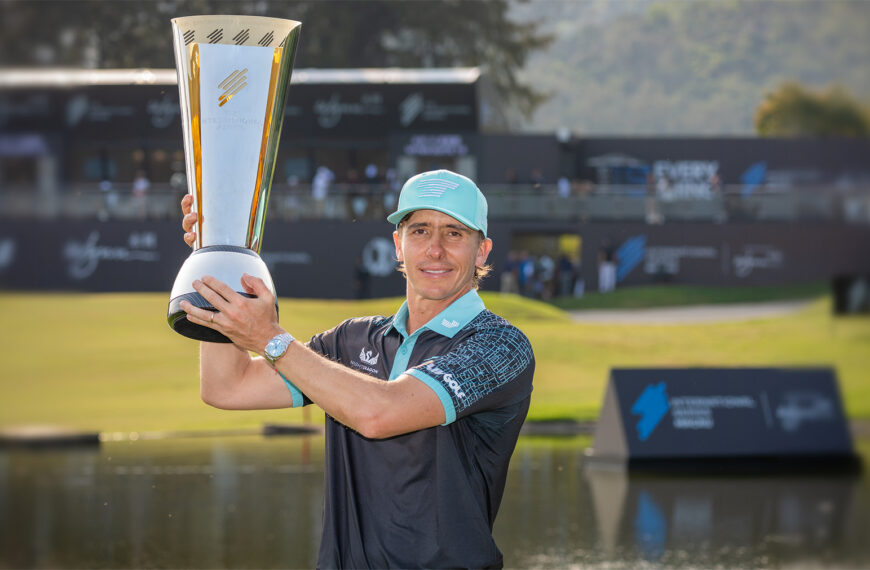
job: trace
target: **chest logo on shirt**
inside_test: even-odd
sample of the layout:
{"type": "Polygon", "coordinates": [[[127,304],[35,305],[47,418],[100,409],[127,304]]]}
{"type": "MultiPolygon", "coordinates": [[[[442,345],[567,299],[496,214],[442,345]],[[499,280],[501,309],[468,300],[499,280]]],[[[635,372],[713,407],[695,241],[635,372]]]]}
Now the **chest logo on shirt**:
{"type": "Polygon", "coordinates": [[[380,354],[371,350],[367,350],[363,346],[359,355],[360,360],[365,363],[373,366],[377,365],[380,354]]]}
{"type": "Polygon", "coordinates": [[[455,320],[449,321],[445,318],[443,318],[441,323],[443,327],[450,328],[454,328],[459,326],[459,322],[455,320]]]}

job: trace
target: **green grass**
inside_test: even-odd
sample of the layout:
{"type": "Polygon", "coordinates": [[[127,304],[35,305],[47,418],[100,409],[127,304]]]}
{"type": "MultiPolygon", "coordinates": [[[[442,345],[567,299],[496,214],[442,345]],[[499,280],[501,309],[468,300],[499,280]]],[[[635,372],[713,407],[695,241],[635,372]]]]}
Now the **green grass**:
{"type": "MultiPolygon", "coordinates": [[[[258,427],[264,422],[302,422],[301,410],[234,412],[216,410],[200,403],[198,381],[198,344],[171,332],[164,319],[167,301],[165,294],[0,294],[0,425],[45,423],[108,431],[142,431],[258,427]]],[[[488,307],[518,325],[532,339],[537,361],[531,419],[568,418],[589,419],[596,418],[611,367],[663,366],[830,365],[837,369],[848,415],[870,419],[870,317],[833,317],[828,297],[820,297],[806,309],[793,315],[738,323],[646,326],[577,324],[551,305],[509,295],[483,294],[488,307]]],[[[392,314],[402,300],[340,301],[281,299],[281,323],[301,339],[332,326],[350,315],[392,314]]],[[[320,422],[319,410],[311,415],[320,422]]]]}
{"type": "Polygon", "coordinates": [[[805,284],[782,286],[730,287],[711,287],[672,285],[642,286],[619,289],[605,294],[594,292],[588,293],[579,299],[570,297],[553,299],[550,303],[559,308],[566,310],[599,309],[625,309],[732,303],[746,303],[816,298],[825,295],[830,289],[829,283],[811,283],[805,284]]]}

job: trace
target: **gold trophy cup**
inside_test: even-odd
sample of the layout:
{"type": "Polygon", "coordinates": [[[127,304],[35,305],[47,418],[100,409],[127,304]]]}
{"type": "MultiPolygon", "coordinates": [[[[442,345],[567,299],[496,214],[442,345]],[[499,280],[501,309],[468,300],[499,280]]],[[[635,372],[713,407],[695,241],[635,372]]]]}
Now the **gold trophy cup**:
{"type": "Polygon", "coordinates": [[[193,208],[198,214],[194,249],[179,271],[170,294],[167,322],[176,332],[193,339],[210,342],[230,342],[228,338],[212,329],[191,323],[179,304],[185,299],[195,306],[216,311],[213,306],[193,289],[192,282],[206,275],[214,276],[248,297],[240,284],[243,272],[261,278],[274,295],[274,284],[266,265],[259,255],[265,217],[284,111],[285,102],[302,23],[282,19],[246,16],[190,16],[172,20],[189,194],[194,196],[193,208]]]}

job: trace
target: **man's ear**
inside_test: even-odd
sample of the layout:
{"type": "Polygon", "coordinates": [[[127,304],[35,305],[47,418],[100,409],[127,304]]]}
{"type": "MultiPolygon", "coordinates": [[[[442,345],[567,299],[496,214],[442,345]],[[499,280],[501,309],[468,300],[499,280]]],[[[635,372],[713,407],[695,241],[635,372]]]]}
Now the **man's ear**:
{"type": "Polygon", "coordinates": [[[489,238],[484,238],[480,243],[478,251],[476,258],[476,266],[479,267],[485,265],[487,258],[491,251],[493,246],[493,241],[489,238]]]}
{"type": "Polygon", "coordinates": [[[400,238],[398,230],[393,232],[393,238],[395,247],[396,257],[397,261],[404,262],[403,257],[400,238]]]}

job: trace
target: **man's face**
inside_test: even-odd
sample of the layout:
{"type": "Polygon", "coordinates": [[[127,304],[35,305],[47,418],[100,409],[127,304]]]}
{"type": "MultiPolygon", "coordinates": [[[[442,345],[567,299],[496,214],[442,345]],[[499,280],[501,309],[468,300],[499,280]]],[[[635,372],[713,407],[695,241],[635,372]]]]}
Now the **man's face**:
{"type": "Polygon", "coordinates": [[[480,238],[479,233],[446,214],[433,210],[414,211],[394,235],[397,259],[405,264],[409,296],[413,293],[426,300],[454,300],[471,289],[475,267],[484,265],[492,246],[491,240],[480,238]]]}

